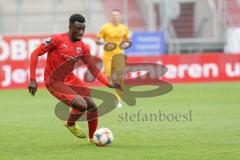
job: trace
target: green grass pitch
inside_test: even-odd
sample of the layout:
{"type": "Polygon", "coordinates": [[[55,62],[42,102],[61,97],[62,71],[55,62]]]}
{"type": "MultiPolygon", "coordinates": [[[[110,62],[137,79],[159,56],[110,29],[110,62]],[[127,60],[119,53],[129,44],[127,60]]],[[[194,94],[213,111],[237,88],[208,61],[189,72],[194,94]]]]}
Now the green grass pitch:
{"type": "MultiPolygon", "coordinates": [[[[57,100],[50,95],[45,89],[39,89],[35,97],[31,97],[27,90],[4,90],[0,91],[0,97],[1,101],[0,110],[0,160],[88,160],[124,160],[128,159],[137,160],[143,160],[147,159],[158,160],[239,160],[240,158],[240,83],[211,83],[209,84],[191,84],[187,85],[181,84],[174,85],[174,89],[170,93],[158,97],[137,99],[137,103],[135,107],[124,106],[123,108],[112,111],[99,119],[99,127],[106,127],[112,130],[114,137],[114,141],[110,146],[104,147],[99,147],[87,144],[86,139],[82,140],[76,138],[63,126],[63,122],[55,117],[54,110],[57,100]],[[125,115],[137,114],[140,109],[141,114],[149,115],[153,113],[157,113],[160,109],[162,113],[171,114],[188,114],[191,109],[191,118],[184,121],[159,121],[142,120],[144,119],[130,121],[130,119],[125,119],[125,115]]],[[[81,126],[87,131],[87,122],[80,122],[81,126]]],[[[148,89],[146,86],[139,89],[148,89]]],[[[99,88],[100,89],[110,91],[109,89],[99,88]]]]}

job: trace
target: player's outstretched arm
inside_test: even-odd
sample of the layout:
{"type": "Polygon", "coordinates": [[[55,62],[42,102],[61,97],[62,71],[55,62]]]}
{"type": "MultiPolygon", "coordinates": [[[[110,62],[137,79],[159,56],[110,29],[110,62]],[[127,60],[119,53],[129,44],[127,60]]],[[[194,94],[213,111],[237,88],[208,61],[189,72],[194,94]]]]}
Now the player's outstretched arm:
{"type": "Polygon", "coordinates": [[[44,54],[45,52],[40,45],[39,47],[34,50],[31,55],[30,62],[30,79],[28,87],[29,93],[33,96],[34,96],[37,90],[37,85],[38,87],[36,80],[36,69],[38,61],[38,57],[44,54]]]}
{"type": "Polygon", "coordinates": [[[82,56],[82,60],[83,60],[85,64],[87,64],[89,70],[93,76],[97,78],[100,82],[106,85],[107,87],[112,88],[118,89],[122,90],[122,89],[121,85],[117,83],[113,83],[109,82],[107,78],[101,73],[100,74],[100,70],[97,68],[95,63],[93,62],[92,57],[90,54],[88,55],[87,55],[83,57],[82,56]]]}

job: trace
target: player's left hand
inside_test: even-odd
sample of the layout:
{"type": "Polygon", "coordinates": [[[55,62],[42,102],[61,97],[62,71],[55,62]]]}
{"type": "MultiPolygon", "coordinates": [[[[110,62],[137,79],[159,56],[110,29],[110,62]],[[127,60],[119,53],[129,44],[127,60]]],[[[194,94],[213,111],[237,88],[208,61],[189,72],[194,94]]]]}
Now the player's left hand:
{"type": "Polygon", "coordinates": [[[122,91],[123,91],[123,89],[119,83],[113,82],[109,87],[111,88],[118,89],[122,91]]]}

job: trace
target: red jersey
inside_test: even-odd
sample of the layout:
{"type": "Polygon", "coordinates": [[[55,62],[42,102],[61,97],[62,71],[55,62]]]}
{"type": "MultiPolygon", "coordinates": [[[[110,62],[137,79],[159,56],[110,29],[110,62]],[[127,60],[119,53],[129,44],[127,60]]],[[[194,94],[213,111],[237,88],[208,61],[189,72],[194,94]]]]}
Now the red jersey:
{"type": "MultiPolygon", "coordinates": [[[[74,70],[75,63],[74,58],[81,57],[81,61],[85,64],[86,64],[91,73],[100,81],[106,85],[110,85],[107,79],[100,73],[96,66],[93,62],[91,57],[89,47],[80,40],[81,41],[72,42],[67,32],[62,34],[56,34],[54,35],[43,43],[37,48],[34,50],[31,56],[30,69],[30,79],[35,81],[36,77],[35,73],[38,60],[38,56],[45,54],[43,53],[48,53],[47,58],[47,60],[44,73],[44,81],[46,85],[49,85],[51,77],[51,76],[56,70],[62,74],[58,79],[60,80],[63,76],[68,79],[68,80],[72,78],[72,79],[76,78],[72,71],[74,70]],[[68,63],[68,65],[64,65],[64,63],[68,63]],[[61,70],[58,69],[62,66],[61,70]],[[71,63],[67,62],[71,61],[71,63]]],[[[54,78],[56,79],[56,75],[54,78]]]]}

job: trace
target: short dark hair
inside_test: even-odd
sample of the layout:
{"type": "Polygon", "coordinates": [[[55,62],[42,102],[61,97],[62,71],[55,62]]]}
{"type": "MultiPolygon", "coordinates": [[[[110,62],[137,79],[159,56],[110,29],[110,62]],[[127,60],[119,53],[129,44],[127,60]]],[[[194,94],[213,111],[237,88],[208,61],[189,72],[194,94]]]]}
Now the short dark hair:
{"type": "Polygon", "coordinates": [[[77,21],[78,22],[84,23],[85,21],[85,17],[80,14],[74,14],[72,15],[71,15],[69,19],[69,23],[73,23],[77,21]]]}

